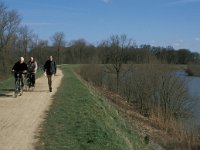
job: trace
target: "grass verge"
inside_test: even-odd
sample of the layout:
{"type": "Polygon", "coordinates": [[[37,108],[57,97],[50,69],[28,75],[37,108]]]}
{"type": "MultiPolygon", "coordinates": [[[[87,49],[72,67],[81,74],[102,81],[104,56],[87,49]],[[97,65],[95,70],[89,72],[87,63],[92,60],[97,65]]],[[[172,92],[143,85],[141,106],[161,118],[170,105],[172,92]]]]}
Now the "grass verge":
{"type": "Polygon", "coordinates": [[[0,82],[0,96],[10,96],[6,94],[9,92],[14,91],[14,78],[10,78],[6,80],[0,82]]]}
{"type": "Polygon", "coordinates": [[[55,150],[67,150],[65,149],[74,150],[103,150],[142,150],[149,149],[134,131],[131,127],[118,113],[114,108],[109,105],[107,101],[105,101],[98,97],[90,93],[87,87],[79,80],[77,78],[72,71],[70,66],[62,66],[61,68],[63,71],[64,75],[62,83],[54,97],[54,101],[42,126],[42,130],[40,136],[40,141],[38,145],[37,143],[36,149],[55,150]]]}

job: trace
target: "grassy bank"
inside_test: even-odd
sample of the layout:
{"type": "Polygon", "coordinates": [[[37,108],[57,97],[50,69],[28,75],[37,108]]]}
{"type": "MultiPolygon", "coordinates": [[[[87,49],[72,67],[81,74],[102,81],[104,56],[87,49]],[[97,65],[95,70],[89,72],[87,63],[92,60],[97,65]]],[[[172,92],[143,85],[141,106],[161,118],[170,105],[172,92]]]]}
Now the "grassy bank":
{"type": "Polygon", "coordinates": [[[107,102],[98,97],[91,94],[87,87],[82,84],[76,77],[71,70],[70,66],[64,66],[60,68],[63,70],[64,76],[62,83],[58,91],[54,97],[54,101],[49,112],[45,121],[42,127],[42,131],[40,136],[41,142],[37,145],[36,149],[55,150],[67,150],[65,149],[74,150],[79,150],[77,149],[86,150],[96,150],[100,149],[109,150],[139,150],[150,149],[142,141],[125,120],[123,120],[116,110],[110,106],[107,102]]]}

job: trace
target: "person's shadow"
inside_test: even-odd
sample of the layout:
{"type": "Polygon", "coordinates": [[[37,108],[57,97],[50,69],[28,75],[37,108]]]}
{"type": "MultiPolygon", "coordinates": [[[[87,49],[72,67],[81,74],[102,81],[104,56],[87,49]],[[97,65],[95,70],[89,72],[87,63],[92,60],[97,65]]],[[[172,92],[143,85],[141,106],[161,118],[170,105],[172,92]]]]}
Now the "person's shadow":
{"type": "Polygon", "coordinates": [[[14,95],[10,94],[10,92],[14,92],[14,89],[0,89],[0,97],[12,97],[14,95]]]}
{"type": "Polygon", "coordinates": [[[12,97],[14,95],[8,94],[0,94],[0,97],[12,97]]]}

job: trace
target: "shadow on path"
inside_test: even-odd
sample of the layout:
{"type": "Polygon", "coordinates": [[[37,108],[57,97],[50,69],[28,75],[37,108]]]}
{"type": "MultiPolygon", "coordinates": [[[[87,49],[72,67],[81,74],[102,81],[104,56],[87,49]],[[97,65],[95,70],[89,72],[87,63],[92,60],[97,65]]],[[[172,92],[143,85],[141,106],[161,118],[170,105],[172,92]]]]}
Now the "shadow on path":
{"type": "Polygon", "coordinates": [[[0,97],[12,97],[14,95],[8,94],[4,94],[0,93],[0,97]]]}
{"type": "Polygon", "coordinates": [[[0,89],[0,97],[12,97],[13,95],[9,92],[14,92],[14,89],[0,89]]]}

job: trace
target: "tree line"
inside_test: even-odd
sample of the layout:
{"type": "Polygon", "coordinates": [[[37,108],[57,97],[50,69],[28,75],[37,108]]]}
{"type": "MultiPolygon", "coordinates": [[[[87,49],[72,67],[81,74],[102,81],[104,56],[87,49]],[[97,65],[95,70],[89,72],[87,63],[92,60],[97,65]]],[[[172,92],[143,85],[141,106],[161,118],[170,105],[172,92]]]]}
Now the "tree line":
{"type": "MultiPolygon", "coordinates": [[[[29,52],[39,57],[42,52],[45,56],[49,53],[53,53],[58,63],[81,64],[96,63],[105,64],[112,63],[116,61],[113,56],[121,55],[120,61],[124,63],[137,63],[141,64],[151,63],[155,61],[158,61],[164,64],[199,64],[200,60],[200,54],[196,52],[192,52],[187,49],[181,49],[175,50],[172,46],[164,47],[157,47],[149,45],[142,45],[138,46],[129,40],[126,35],[112,35],[108,40],[100,42],[97,46],[89,43],[83,39],[74,40],[67,43],[63,40],[59,41],[61,39],[54,39],[54,44],[51,46],[48,45],[48,41],[41,41],[32,49],[29,52]],[[120,45],[116,42],[121,42],[122,45],[120,45]],[[61,42],[63,44],[58,44],[61,42]]],[[[53,37],[57,35],[65,37],[63,32],[57,32],[53,37]]]]}
{"type": "Polygon", "coordinates": [[[24,56],[26,61],[31,55],[38,61],[39,65],[43,66],[42,65],[49,55],[53,55],[58,64],[66,63],[71,64],[86,64],[90,63],[109,64],[117,64],[116,69],[123,63],[135,63],[142,64],[151,63],[157,61],[162,63],[177,64],[198,64],[200,61],[200,54],[196,52],[192,52],[187,49],[181,49],[175,50],[172,46],[164,47],[158,47],[144,44],[139,46],[135,43],[133,39],[129,38],[125,35],[112,35],[107,39],[96,44],[88,43],[85,39],[81,39],[73,40],[67,42],[65,39],[65,34],[62,32],[56,32],[50,39],[50,41],[46,40],[39,39],[38,35],[33,32],[28,26],[22,24],[22,19],[17,11],[8,9],[6,5],[0,0],[0,76],[1,78],[8,74],[13,63],[17,61],[20,56],[24,56]]]}

